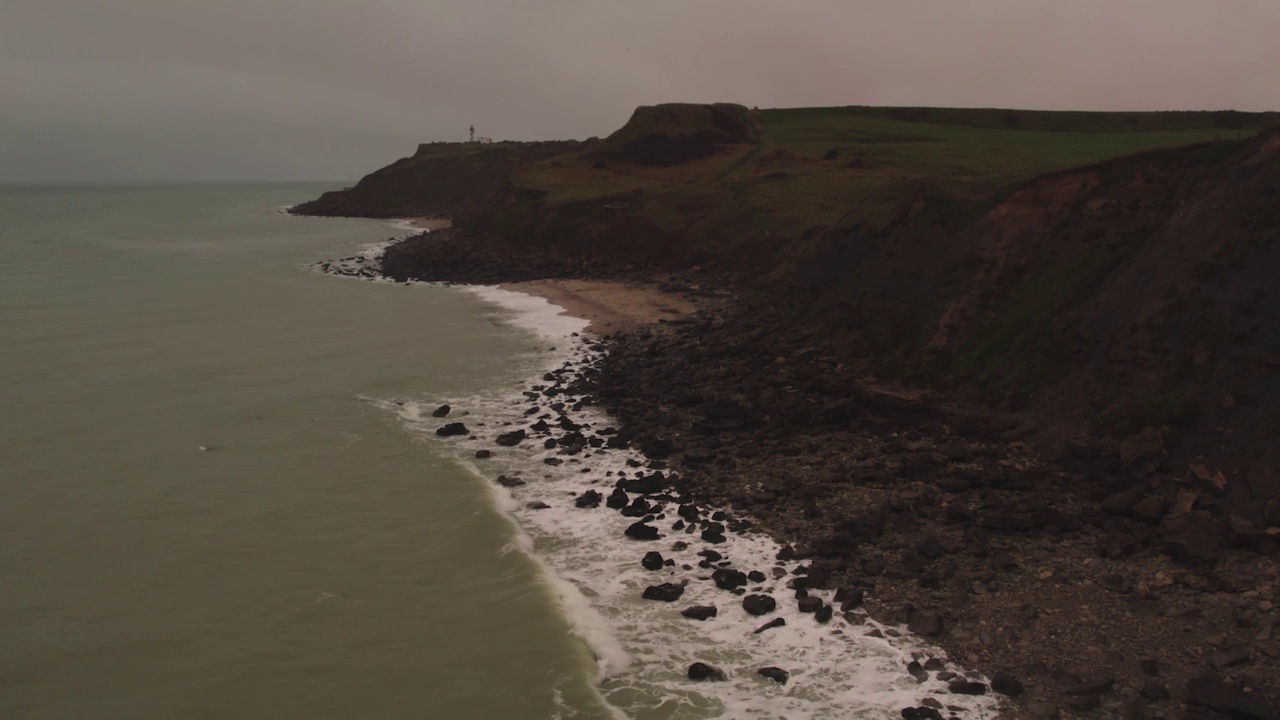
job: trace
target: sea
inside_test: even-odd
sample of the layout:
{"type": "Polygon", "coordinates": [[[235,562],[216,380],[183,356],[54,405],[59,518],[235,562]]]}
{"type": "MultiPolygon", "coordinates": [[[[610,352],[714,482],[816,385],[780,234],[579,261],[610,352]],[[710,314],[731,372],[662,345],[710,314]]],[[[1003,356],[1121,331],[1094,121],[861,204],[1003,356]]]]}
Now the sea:
{"type": "Polygon", "coordinates": [[[769,574],[748,589],[778,598],[777,612],[759,619],[709,581],[697,537],[671,529],[674,507],[655,521],[664,537],[647,543],[622,536],[631,519],[606,508],[578,508],[574,499],[593,488],[607,495],[618,479],[657,471],[627,449],[591,448],[573,455],[533,440],[505,448],[494,438],[543,417],[601,431],[613,422],[601,410],[546,391],[548,372],[566,378],[595,356],[583,321],[540,298],[495,288],[377,282],[327,275],[316,268],[325,260],[375,257],[382,245],[411,231],[404,222],[294,217],[281,211],[333,187],[319,184],[0,186],[0,718],[438,718],[511,719],[892,718],[928,699],[946,716],[994,718],[992,698],[951,695],[941,680],[917,681],[905,667],[938,654],[905,634],[855,615],[823,624],[798,612],[786,584],[798,564],[776,562],[777,544],[763,536],[732,536],[716,549],[736,568],[769,574]],[[678,603],[641,599],[646,586],[689,581],[678,603]],[[716,666],[725,679],[697,682],[686,676],[693,661],[716,666]],[[718,616],[702,622],[682,617],[681,608],[716,604],[718,616]],[[654,572],[639,563],[653,549],[674,562],[654,572]],[[470,436],[440,437],[437,428],[462,421],[470,436]],[[756,672],[767,665],[788,671],[785,686],[756,672]],[[753,630],[775,616],[788,624],[759,634],[753,630]]]}

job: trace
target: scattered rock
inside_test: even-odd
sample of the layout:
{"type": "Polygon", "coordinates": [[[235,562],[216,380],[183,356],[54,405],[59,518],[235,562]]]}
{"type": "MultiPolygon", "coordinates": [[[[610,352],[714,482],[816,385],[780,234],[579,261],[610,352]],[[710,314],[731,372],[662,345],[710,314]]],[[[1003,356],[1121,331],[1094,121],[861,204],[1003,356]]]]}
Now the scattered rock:
{"type": "Polygon", "coordinates": [[[662,554],[656,551],[651,551],[646,553],[642,559],[641,563],[644,568],[651,571],[655,571],[661,569],[664,565],[665,561],[662,554]]]}
{"type": "Polygon", "coordinates": [[[1277,720],[1280,715],[1262,699],[1231,686],[1219,680],[1207,677],[1194,678],[1188,683],[1186,702],[1190,705],[1206,708],[1226,715],[1233,720],[1277,720]]]}
{"type": "Polygon", "coordinates": [[[442,418],[448,416],[451,411],[450,405],[444,404],[435,409],[432,413],[432,416],[436,418],[442,418]]]}
{"type": "Polygon", "coordinates": [[[575,499],[575,507],[580,508],[595,508],[599,506],[602,500],[602,496],[598,491],[592,490],[587,490],[575,499]]]}
{"type": "Polygon", "coordinates": [[[801,613],[811,613],[815,612],[822,607],[824,603],[821,598],[809,596],[798,598],[798,608],[801,613]]]}
{"type": "Polygon", "coordinates": [[[740,571],[729,568],[721,568],[713,572],[712,578],[716,586],[721,589],[731,591],[735,589],[746,585],[748,581],[746,574],[740,571]]]}
{"type": "Polygon", "coordinates": [[[523,428],[517,430],[501,434],[497,437],[495,441],[498,445],[508,447],[517,445],[527,437],[527,433],[523,428]]]}
{"type": "Polygon", "coordinates": [[[667,583],[663,583],[659,585],[647,587],[642,594],[643,599],[660,601],[665,602],[673,602],[681,597],[685,589],[683,584],[667,583]]]}
{"type": "Polygon", "coordinates": [[[907,626],[911,632],[924,636],[933,637],[943,633],[943,621],[941,615],[935,611],[913,611],[907,626]]]}
{"type": "Polygon", "coordinates": [[[469,434],[469,431],[463,423],[459,422],[447,424],[436,431],[437,435],[443,437],[464,436],[469,434]]]}
{"type": "Polygon", "coordinates": [[[491,458],[493,454],[491,450],[485,449],[480,449],[475,452],[474,457],[477,459],[486,459],[491,458]]]}
{"type": "Polygon", "coordinates": [[[911,707],[903,708],[900,712],[901,717],[905,720],[944,720],[944,716],[935,708],[927,705],[923,705],[919,707],[911,707]]]}
{"type": "Polygon", "coordinates": [[[717,616],[719,610],[714,606],[703,606],[692,606],[683,610],[681,614],[685,617],[703,621],[717,616]]]}
{"type": "Polygon", "coordinates": [[[1152,427],[1146,427],[1140,432],[1127,438],[1120,446],[1120,466],[1137,477],[1145,477],[1155,471],[1167,456],[1164,446],[1162,433],[1159,429],[1152,427]]]}
{"type": "Polygon", "coordinates": [[[745,611],[751,615],[758,616],[773,612],[776,608],[776,600],[771,596],[759,594],[752,594],[743,598],[742,605],[745,611]]]}
{"type": "Polygon", "coordinates": [[[779,627],[784,627],[786,623],[784,618],[776,618],[753,630],[753,634],[759,634],[767,630],[779,627]]]}
{"type": "Polygon", "coordinates": [[[1174,517],[1166,518],[1161,527],[1164,536],[1165,550],[1176,558],[1188,562],[1199,562],[1212,563],[1217,560],[1221,547],[1221,533],[1211,513],[1205,510],[1196,510],[1174,517]]]}
{"type": "Polygon", "coordinates": [[[649,524],[644,520],[632,524],[626,529],[624,534],[628,537],[636,540],[651,541],[660,539],[659,529],[649,524]]]}
{"type": "Polygon", "coordinates": [[[769,666],[761,668],[757,671],[759,675],[771,679],[781,685],[786,685],[789,679],[789,672],[780,668],[769,666]]]}
{"type": "Polygon", "coordinates": [[[689,666],[687,673],[688,679],[696,681],[723,681],[727,680],[727,676],[723,671],[716,667],[702,662],[695,662],[689,666]]]}
{"type": "Polygon", "coordinates": [[[991,680],[991,687],[995,692],[1012,697],[1021,695],[1024,691],[1024,687],[1022,683],[1008,671],[995,674],[991,680]]]}
{"type": "Polygon", "coordinates": [[[954,694],[977,695],[985,695],[987,687],[984,683],[962,679],[952,681],[948,685],[948,691],[954,694]]]}

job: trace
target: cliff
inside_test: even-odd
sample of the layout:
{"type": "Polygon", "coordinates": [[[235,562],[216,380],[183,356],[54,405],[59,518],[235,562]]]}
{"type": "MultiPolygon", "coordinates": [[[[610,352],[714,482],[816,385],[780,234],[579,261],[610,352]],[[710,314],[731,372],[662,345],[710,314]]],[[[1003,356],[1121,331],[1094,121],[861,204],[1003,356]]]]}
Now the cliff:
{"type": "Polygon", "coordinates": [[[487,278],[619,273],[638,264],[683,272],[771,298],[784,325],[812,327],[809,342],[828,348],[865,376],[896,380],[1015,415],[1051,449],[1085,434],[1122,439],[1146,427],[1166,427],[1172,452],[1192,456],[1213,449],[1246,464],[1270,457],[1268,408],[1275,392],[1280,340],[1273,330],[1280,299],[1267,277],[1275,262],[1280,184],[1277,132],[1257,134],[1280,115],[1240,113],[1071,113],[911,108],[825,108],[754,111],[742,106],[677,104],[639,108],[625,126],[604,140],[576,143],[423,146],[417,154],[367,176],[355,187],[298,207],[298,212],[384,216],[450,214],[460,232],[448,251],[409,242],[390,255],[397,276],[430,278],[450,271],[463,280],[484,266],[487,278]]]}

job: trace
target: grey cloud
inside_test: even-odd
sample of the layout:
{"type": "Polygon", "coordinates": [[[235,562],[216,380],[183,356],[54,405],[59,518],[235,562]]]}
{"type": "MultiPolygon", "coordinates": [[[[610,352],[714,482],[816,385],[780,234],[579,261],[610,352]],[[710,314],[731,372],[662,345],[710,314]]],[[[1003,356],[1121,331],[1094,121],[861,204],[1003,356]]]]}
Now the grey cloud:
{"type": "Polygon", "coordinates": [[[542,139],[604,135],[623,123],[635,105],[669,101],[732,101],[761,107],[860,104],[901,104],[1091,109],[1279,109],[1280,5],[1269,0],[1079,0],[1069,3],[1028,0],[776,0],[653,0],[643,3],[602,0],[424,2],[420,0],[226,0],[216,3],[175,0],[8,0],[0,34],[0,180],[117,175],[122,178],[352,178],[411,150],[418,141],[463,139],[468,124],[495,138],[542,139]]]}

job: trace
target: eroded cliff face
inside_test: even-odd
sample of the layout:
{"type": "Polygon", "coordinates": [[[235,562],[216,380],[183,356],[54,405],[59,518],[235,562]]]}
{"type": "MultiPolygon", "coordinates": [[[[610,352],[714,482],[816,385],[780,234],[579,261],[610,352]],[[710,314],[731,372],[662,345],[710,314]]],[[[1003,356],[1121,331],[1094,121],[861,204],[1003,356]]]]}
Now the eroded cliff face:
{"type": "Polygon", "coordinates": [[[1042,417],[1042,424],[1061,434],[1096,432],[1122,437],[1146,427],[1169,426],[1188,455],[1214,450],[1240,458],[1280,460],[1271,442],[1280,390],[1280,288],[1274,279],[1280,253],[1280,132],[1245,141],[1214,143],[1154,152],[1040,177],[1009,194],[968,226],[950,227],[927,220],[929,199],[908,219],[885,231],[869,233],[857,228],[834,228],[813,232],[776,291],[793,293],[796,310],[813,310],[850,355],[864,359],[873,372],[945,388],[987,404],[1042,417]]]}

